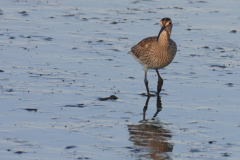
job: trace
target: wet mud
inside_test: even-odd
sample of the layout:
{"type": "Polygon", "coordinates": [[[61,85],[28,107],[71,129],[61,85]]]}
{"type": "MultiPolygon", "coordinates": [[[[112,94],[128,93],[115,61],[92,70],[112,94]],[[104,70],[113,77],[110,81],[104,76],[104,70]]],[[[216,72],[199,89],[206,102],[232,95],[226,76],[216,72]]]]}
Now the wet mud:
{"type": "Polygon", "coordinates": [[[0,1],[0,17],[1,21],[0,38],[0,159],[30,159],[34,158],[43,159],[113,159],[117,160],[148,159],[158,160],[213,159],[225,159],[238,160],[240,156],[240,130],[239,106],[240,80],[239,6],[239,2],[235,0],[229,1],[199,1],[195,0],[165,1],[139,0],[107,1],[80,0],[68,1],[19,0],[15,1],[0,1]],[[158,78],[154,69],[148,72],[149,89],[152,96],[147,98],[144,82],[144,69],[131,55],[127,54],[131,47],[144,38],[158,35],[160,28],[160,19],[169,16],[173,22],[173,26],[171,38],[177,43],[178,50],[175,58],[171,64],[159,72],[164,81],[162,91],[157,95],[157,82],[158,78]]]}
{"type": "Polygon", "coordinates": [[[103,98],[99,98],[98,100],[100,101],[113,100],[117,100],[119,98],[114,95],[111,95],[111,96],[103,98]]]}

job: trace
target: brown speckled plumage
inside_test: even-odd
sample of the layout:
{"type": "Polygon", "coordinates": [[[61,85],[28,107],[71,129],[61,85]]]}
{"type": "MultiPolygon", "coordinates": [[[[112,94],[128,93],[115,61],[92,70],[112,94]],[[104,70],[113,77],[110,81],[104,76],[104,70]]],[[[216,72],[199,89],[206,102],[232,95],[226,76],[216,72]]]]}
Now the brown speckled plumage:
{"type": "Polygon", "coordinates": [[[144,80],[148,94],[149,97],[150,95],[148,87],[147,74],[148,69],[156,69],[156,71],[158,75],[159,80],[157,81],[159,82],[158,87],[158,94],[161,90],[161,86],[162,88],[163,81],[159,74],[157,69],[165,67],[170,64],[175,56],[177,51],[177,47],[175,42],[174,41],[170,39],[172,26],[172,23],[170,18],[164,18],[160,21],[161,23],[161,29],[158,36],[154,37],[150,37],[142,40],[138,44],[131,48],[130,54],[141,64],[142,64],[145,70],[145,78],[144,80]]]}

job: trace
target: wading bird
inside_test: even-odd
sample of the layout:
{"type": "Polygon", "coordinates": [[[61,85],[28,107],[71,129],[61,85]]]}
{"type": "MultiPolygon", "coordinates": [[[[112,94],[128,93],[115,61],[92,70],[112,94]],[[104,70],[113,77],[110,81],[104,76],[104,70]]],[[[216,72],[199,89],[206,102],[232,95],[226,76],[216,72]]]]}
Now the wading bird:
{"type": "Polygon", "coordinates": [[[158,35],[159,36],[145,38],[136,45],[131,48],[131,51],[127,52],[130,54],[144,67],[145,72],[145,76],[144,81],[146,88],[148,96],[150,96],[149,88],[148,86],[147,73],[148,69],[155,69],[157,73],[158,77],[158,82],[157,93],[159,94],[162,88],[163,82],[163,80],[160,75],[158,71],[158,69],[163,68],[170,64],[175,56],[177,51],[177,46],[175,42],[170,38],[171,34],[172,26],[172,22],[170,18],[164,18],[160,20],[161,28],[161,29],[158,35]]]}

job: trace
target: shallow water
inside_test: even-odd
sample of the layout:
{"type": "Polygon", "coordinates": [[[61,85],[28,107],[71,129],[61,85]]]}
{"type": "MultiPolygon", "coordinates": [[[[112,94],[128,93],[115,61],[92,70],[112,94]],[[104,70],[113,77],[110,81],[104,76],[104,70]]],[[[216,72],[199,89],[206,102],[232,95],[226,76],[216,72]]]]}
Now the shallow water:
{"type": "MultiPolygon", "coordinates": [[[[239,159],[240,135],[239,101],[240,85],[239,79],[240,70],[239,42],[240,20],[239,11],[240,1],[184,1],[156,1],[152,0],[116,1],[52,1],[33,0],[29,1],[16,0],[14,1],[0,1],[0,18],[1,22],[0,35],[0,150],[1,159],[140,159],[239,159]],[[150,97],[144,121],[143,108],[148,98],[141,94],[146,92],[143,80],[144,74],[143,67],[139,64],[127,53],[131,47],[145,37],[156,36],[160,29],[159,20],[164,17],[170,17],[174,24],[171,38],[178,44],[178,51],[173,63],[159,71],[164,81],[163,89],[160,95],[161,101],[156,97],[150,97]],[[118,99],[100,100],[114,94],[118,99]]],[[[157,77],[154,70],[148,73],[150,91],[154,93],[157,88],[157,77]]]]}

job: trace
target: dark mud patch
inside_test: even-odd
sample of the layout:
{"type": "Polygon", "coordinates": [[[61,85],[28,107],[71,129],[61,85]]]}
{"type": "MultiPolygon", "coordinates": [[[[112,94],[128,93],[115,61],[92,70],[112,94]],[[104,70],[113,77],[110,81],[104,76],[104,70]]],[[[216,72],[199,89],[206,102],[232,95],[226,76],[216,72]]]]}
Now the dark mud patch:
{"type": "Polygon", "coordinates": [[[15,37],[14,36],[10,36],[9,39],[15,39],[15,37]]]}
{"type": "Polygon", "coordinates": [[[91,159],[88,157],[79,157],[76,159],[82,160],[87,159],[91,159]]]}
{"type": "Polygon", "coordinates": [[[102,101],[113,100],[117,100],[119,98],[114,95],[109,96],[111,97],[100,98],[97,100],[102,101]]]}
{"type": "Polygon", "coordinates": [[[229,32],[231,33],[236,33],[237,31],[236,30],[232,30],[232,31],[229,32]]]}
{"type": "Polygon", "coordinates": [[[64,15],[61,16],[65,17],[74,17],[76,15],[72,14],[68,14],[64,15]]]}
{"type": "Polygon", "coordinates": [[[48,41],[52,41],[54,39],[50,37],[45,37],[47,38],[42,38],[43,40],[48,41]]]}
{"type": "Polygon", "coordinates": [[[124,147],[124,148],[129,149],[135,149],[132,147],[126,146],[128,147],[124,147]]]}
{"type": "Polygon", "coordinates": [[[127,77],[130,79],[135,79],[135,77],[127,77]]]}
{"type": "Polygon", "coordinates": [[[193,148],[189,151],[193,153],[197,152],[201,152],[201,150],[196,148],[193,148]]]}
{"type": "Polygon", "coordinates": [[[90,39],[89,41],[85,41],[86,43],[91,44],[92,42],[90,39]]]}
{"type": "Polygon", "coordinates": [[[195,54],[191,54],[188,56],[195,57],[201,57],[201,55],[195,54]]]}
{"type": "Polygon", "coordinates": [[[235,57],[232,55],[225,55],[220,57],[226,57],[231,58],[235,57]]]}
{"type": "Polygon", "coordinates": [[[6,92],[13,92],[13,89],[7,89],[6,92]]]}
{"type": "Polygon", "coordinates": [[[24,50],[28,50],[28,48],[24,47],[19,47],[22,48],[24,50]]]}
{"type": "Polygon", "coordinates": [[[97,17],[91,17],[93,18],[89,18],[92,19],[101,19],[97,17]]]}
{"type": "Polygon", "coordinates": [[[71,145],[69,146],[67,146],[63,149],[69,149],[76,148],[78,146],[71,145]]]}
{"type": "Polygon", "coordinates": [[[233,87],[234,84],[232,83],[226,83],[228,84],[224,84],[227,85],[229,87],[233,87]]]}
{"type": "Polygon", "coordinates": [[[197,1],[195,2],[202,3],[208,3],[205,1],[197,1]]]}
{"type": "Polygon", "coordinates": [[[20,12],[18,13],[21,14],[23,16],[25,16],[30,15],[25,11],[20,12]]]}
{"type": "Polygon", "coordinates": [[[77,104],[75,105],[66,105],[63,107],[73,107],[84,108],[85,107],[84,104],[77,104]]]}
{"type": "Polygon", "coordinates": [[[229,157],[230,155],[230,153],[226,153],[228,152],[224,153],[221,153],[223,157],[229,157]]]}
{"type": "Polygon", "coordinates": [[[156,11],[149,11],[146,13],[156,13],[156,11]]]}
{"type": "Polygon", "coordinates": [[[217,142],[215,141],[210,141],[207,143],[211,144],[217,142]]]}
{"type": "Polygon", "coordinates": [[[118,39],[130,39],[127,37],[118,37],[118,39]]]}
{"type": "Polygon", "coordinates": [[[97,42],[101,43],[102,42],[105,40],[98,40],[97,42]]]}
{"type": "Polygon", "coordinates": [[[201,30],[203,29],[195,28],[187,28],[186,30],[190,31],[193,30],[201,30]]]}
{"type": "Polygon", "coordinates": [[[56,119],[60,119],[62,117],[54,117],[50,118],[55,120],[56,119]]]}
{"type": "Polygon", "coordinates": [[[13,153],[17,154],[21,154],[26,153],[28,152],[22,151],[17,151],[13,153]]]}
{"type": "Polygon", "coordinates": [[[24,110],[26,110],[30,112],[37,112],[38,109],[32,108],[24,108],[24,110]]]}
{"type": "Polygon", "coordinates": [[[205,46],[201,48],[208,49],[210,48],[208,46],[205,46]]]}
{"type": "Polygon", "coordinates": [[[180,9],[180,10],[185,8],[179,7],[172,7],[175,9],[180,9]]]}
{"type": "MultiPolygon", "coordinates": [[[[185,8],[179,7],[171,7],[167,6],[169,7],[161,7],[156,9],[162,9],[160,10],[167,9],[177,9],[181,10],[185,8]]],[[[153,13],[155,13],[154,11],[153,13]]],[[[151,12],[150,11],[150,13],[151,13],[151,12]]]]}
{"type": "Polygon", "coordinates": [[[224,69],[227,67],[224,65],[210,65],[210,67],[218,67],[224,69]]]}
{"type": "Polygon", "coordinates": [[[189,74],[197,74],[194,72],[189,72],[189,74]]]}

